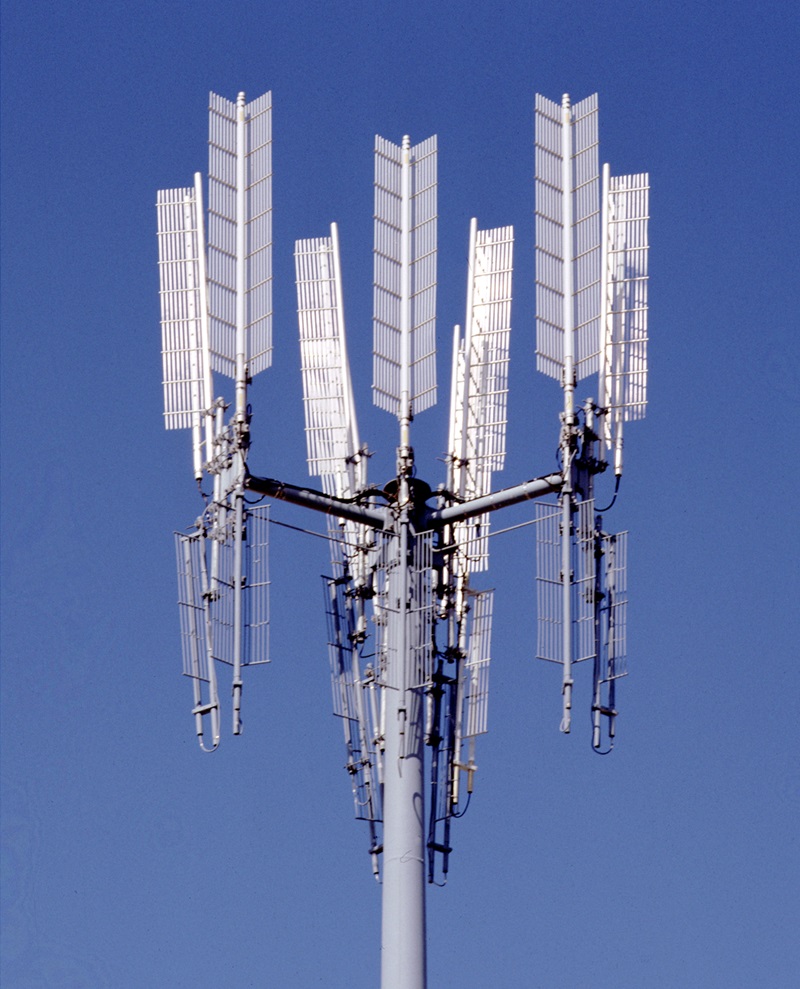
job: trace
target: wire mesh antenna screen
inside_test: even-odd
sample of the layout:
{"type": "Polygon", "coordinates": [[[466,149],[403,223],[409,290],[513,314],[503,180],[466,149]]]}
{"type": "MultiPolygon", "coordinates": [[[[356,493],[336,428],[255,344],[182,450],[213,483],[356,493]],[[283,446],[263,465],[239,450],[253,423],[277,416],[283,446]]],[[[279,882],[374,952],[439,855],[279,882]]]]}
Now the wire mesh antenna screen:
{"type": "Polygon", "coordinates": [[[604,641],[606,664],[604,680],[608,681],[627,675],[627,556],[628,532],[622,532],[615,534],[604,534],[602,539],[605,595],[602,612],[604,616],[604,641]]]}
{"type": "MultiPolygon", "coordinates": [[[[237,104],[211,92],[209,99],[209,151],[208,270],[212,364],[213,370],[235,378],[237,246],[237,104]]],[[[272,345],[272,237],[271,92],[245,105],[245,215],[241,220],[245,224],[246,360],[251,377],[270,365],[272,345]]]]}
{"type": "Polygon", "coordinates": [[[352,458],[356,454],[350,397],[349,375],[341,315],[340,287],[336,275],[337,264],[332,237],[296,241],[295,258],[307,449],[309,474],[321,476],[325,492],[343,497],[354,495],[356,482],[352,458]]]}
{"type": "MultiPolygon", "coordinates": [[[[491,474],[502,469],[505,460],[512,276],[513,266],[513,227],[503,227],[476,232],[469,290],[468,313],[469,325],[456,357],[455,389],[451,435],[455,493],[461,498],[483,497],[491,492],[491,474]]],[[[455,539],[471,572],[486,570],[488,562],[489,512],[455,526],[455,539]]]]}
{"type": "MultiPolygon", "coordinates": [[[[537,574],[537,658],[558,663],[564,663],[562,630],[564,618],[562,574],[562,515],[560,506],[539,503],[535,506],[537,574]]],[[[596,564],[596,536],[593,498],[577,504],[573,524],[571,555],[572,619],[575,632],[573,639],[573,663],[594,658],[596,651],[595,618],[596,564]]]]}
{"type": "Polygon", "coordinates": [[[472,625],[470,633],[468,655],[464,671],[464,703],[463,734],[464,738],[473,738],[488,731],[488,708],[489,668],[491,656],[491,640],[493,605],[493,590],[486,590],[474,593],[473,600],[472,625]]]}
{"type": "Polygon", "coordinates": [[[198,233],[198,205],[194,187],[159,191],[157,198],[157,209],[165,426],[169,429],[193,427],[195,418],[204,411],[205,357],[202,344],[202,309],[204,305],[204,294],[200,271],[200,252],[203,248],[198,233]]]}
{"type": "Polygon", "coordinates": [[[567,262],[572,268],[573,323],[575,334],[575,372],[578,380],[598,371],[601,263],[597,93],[574,105],[571,111],[572,158],[569,173],[570,188],[564,189],[563,164],[563,107],[537,94],[535,104],[535,171],[537,368],[551,377],[561,380],[564,364],[564,267],[567,262]],[[564,196],[569,196],[572,208],[571,257],[565,258],[563,229],[565,220],[564,196]]]}
{"type": "Polygon", "coordinates": [[[411,339],[410,366],[410,397],[415,414],[436,403],[435,332],[437,225],[437,144],[435,135],[410,149],[410,222],[408,231],[403,230],[402,148],[376,135],[375,166],[373,399],[376,406],[400,415],[401,331],[403,319],[402,262],[407,248],[410,280],[408,323],[411,339]]]}
{"type": "Polygon", "coordinates": [[[175,533],[178,585],[178,595],[183,665],[183,674],[208,683],[209,675],[208,663],[210,654],[209,639],[211,627],[207,620],[207,609],[210,589],[206,565],[203,532],[193,534],[175,533]]]}
{"type": "Polygon", "coordinates": [[[647,399],[647,355],[649,178],[647,174],[610,177],[607,208],[607,294],[601,387],[605,390],[600,403],[616,411],[623,421],[641,419],[645,416],[647,399]]]}
{"type": "MultiPolygon", "coordinates": [[[[195,656],[198,647],[201,654],[232,666],[234,660],[234,554],[231,512],[209,529],[203,528],[192,534],[176,533],[176,544],[184,669],[184,674],[204,680],[208,679],[208,667],[197,663],[195,656]]],[[[246,577],[243,595],[243,644],[242,665],[254,665],[269,662],[269,625],[268,506],[260,506],[246,511],[246,577]]]]}

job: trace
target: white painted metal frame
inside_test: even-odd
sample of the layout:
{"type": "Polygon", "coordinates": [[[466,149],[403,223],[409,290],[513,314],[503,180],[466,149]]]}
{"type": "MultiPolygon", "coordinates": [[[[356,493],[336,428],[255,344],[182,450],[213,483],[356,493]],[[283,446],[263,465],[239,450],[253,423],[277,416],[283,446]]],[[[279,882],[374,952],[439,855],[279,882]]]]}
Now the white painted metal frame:
{"type": "Polygon", "coordinates": [[[363,485],[358,430],[346,346],[342,299],[342,289],[337,227],[333,223],[330,237],[296,241],[295,258],[301,357],[309,473],[321,477],[324,491],[339,497],[352,497],[363,485]]]}
{"type": "Polygon", "coordinates": [[[194,187],[159,191],[157,198],[157,211],[165,424],[168,429],[191,428],[193,432],[193,463],[196,478],[201,478],[203,462],[211,457],[212,421],[208,414],[212,403],[212,386],[210,364],[201,179],[197,173],[194,187]]]}
{"type": "Polygon", "coordinates": [[[622,471],[623,422],[645,417],[647,398],[647,357],[649,176],[645,173],[613,177],[607,164],[603,171],[603,309],[602,320],[603,334],[598,403],[603,412],[601,423],[602,438],[607,449],[613,451],[614,469],[618,476],[622,471]]]}
{"type": "Polygon", "coordinates": [[[600,301],[600,201],[597,121],[598,117],[597,93],[572,107],[556,104],[537,93],[535,104],[536,135],[535,139],[537,368],[560,381],[565,376],[567,337],[574,333],[573,361],[576,381],[598,370],[600,301]],[[568,159],[565,163],[565,129],[570,129],[568,159]]]}
{"type": "Polygon", "coordinates": [[[570,599],[569,620],[565,615],[562,566],[563,528],[563,507],[539,502],[535,507],[537,573],[537,658],[565,665],[565,638],[562,631],[566,620],[571,622],[576,635],[570,637],[570,663],[594,658],[596,652],[595,637],[595,600],[596,562],[594,499],[576,503],[572,524],[573,532],[567,534],[570,546],[570,565],[568,577],[570,599]]]}
{"type": "Polygon", "coordinates": [[[400,147],[376,135],[375,152],[374,296],[374,336],[373,397],[376,405],[402,418],[407,415],[404,405],[409,403],[415,415],[436,403],[435,339],[437,223],[437,143],[435,135],[411,148],[407,136],[400,147]]]}
{"type": "Polygon", "coordinates": [[[464,697],[463,738],[472,740],[478,735],[486,733],[488,729],[488,700],[493,602],[493,590],[487,590],[472,593],[472,616],[467,659],[464,668],[464,697]]]}
{"type": "MultiPolygon", "coordinates": [[[[450,489],[460,500],[487,495],[491,492],[491,474],[503,468],[505,458],[512,274],[513,266],[513,227],[478,230],[476,221],[471,221],[467,305],[464,337],[455,327],[449,445],[451,470],[450,489]]],[[[456,525],[455,535],[466,569],[473,572],[485,570],[488,565],[489,513],[456,525]]]]}
{"type": "Polygon", "coordinates": [[[249,103],[232,102],[212,92],[209,97],[209,241],[208,262],[212,365],[213,369],[231,378],[237,378],[237,324],[242,323],[245,331],[244,359],[250,378],[270,365],[272,345],[272,238],[271,92],[249,103]]]}

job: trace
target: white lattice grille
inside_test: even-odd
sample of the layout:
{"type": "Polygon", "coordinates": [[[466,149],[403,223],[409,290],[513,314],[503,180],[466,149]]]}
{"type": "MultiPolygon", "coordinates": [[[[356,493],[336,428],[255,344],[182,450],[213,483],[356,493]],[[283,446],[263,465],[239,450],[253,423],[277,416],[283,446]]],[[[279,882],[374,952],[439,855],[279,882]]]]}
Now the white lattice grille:
{"type": "Polygon", "coordinates": [[[376,136],[375,158],[374,291],[374,337],[373,394],[375,405],[399,415],[401,364],[401,327],[403,323],[401,275],[404,256],[408,258],[410,283],[407,314],[410,337],[410,398],[415,413],[423,411],[436,402],[435,336],[437,221],[437,142],[434,136],[409,149],[410,221],[405,245],[402,220],[402,191],[403,148],[376,136]]]}

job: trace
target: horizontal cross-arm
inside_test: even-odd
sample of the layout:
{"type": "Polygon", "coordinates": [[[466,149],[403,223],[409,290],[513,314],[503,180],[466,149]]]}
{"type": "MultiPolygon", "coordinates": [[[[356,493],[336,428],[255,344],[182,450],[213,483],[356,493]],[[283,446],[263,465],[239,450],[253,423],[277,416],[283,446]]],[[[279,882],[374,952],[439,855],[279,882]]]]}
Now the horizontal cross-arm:
{"type": "Polygon", "coordinates": [[[380,529],[384,529],[387,519],[387,513],[383,509],[366,507],[349,500],[342,499],[324,493],[271,478],[262,478],[248,475],[245,482],[247,489],[272,498],[285,501],[327,514],[380,529]]]}
{"type": "Polygon", "coordinates": [[[475,498],[463,503],[452,505],[442,509],[431,511],[427,517],[426,522],[429,527],[437,528],[443,525],[462,521],[488,511],[492,511],[525,501],[561,492],[564,481],[562,474],[555,473],[510,487],[482,497],[475,498]]]}

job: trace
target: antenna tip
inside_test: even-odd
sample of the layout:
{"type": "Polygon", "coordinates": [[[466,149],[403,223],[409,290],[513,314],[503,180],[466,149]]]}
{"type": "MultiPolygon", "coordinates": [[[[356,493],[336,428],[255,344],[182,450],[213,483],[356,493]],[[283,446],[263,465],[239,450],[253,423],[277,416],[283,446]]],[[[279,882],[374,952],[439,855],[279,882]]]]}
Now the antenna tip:
{"type": "Polygon", "coordinates": [[[568,93],[562,94],[562,108],[570,108],[570,98],[568,93]]]}
{"type": "Polygon", "coordinates": [[[402,146],[403,150],[410,150],[410,135],[404,135],[402,139],[402,146]]]}
{"type": "Polygon", "coordinates": [[[240,91],[237,95],[237,103],[241,105],[245,105],[246,100],[246,96],[244,91],[240,91]]]}

